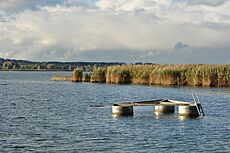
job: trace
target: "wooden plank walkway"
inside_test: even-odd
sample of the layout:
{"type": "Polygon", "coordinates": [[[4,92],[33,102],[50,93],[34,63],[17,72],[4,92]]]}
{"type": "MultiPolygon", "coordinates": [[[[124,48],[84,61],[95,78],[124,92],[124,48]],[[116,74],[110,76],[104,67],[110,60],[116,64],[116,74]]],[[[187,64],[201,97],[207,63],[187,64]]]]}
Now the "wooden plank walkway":
{"type": "Polygon", "coordinates": [[[112,104],[115,106],[122,106],[126,107],[133,106],[153,106],[158,105],[171,106],[175,106],[186,105],[190,106],[194,105],[194,102],[189,102],[179,101],[167,99],[159,99],[157,100],[144,101],[132,102],[124,102],[117,104],[112,104]]]}

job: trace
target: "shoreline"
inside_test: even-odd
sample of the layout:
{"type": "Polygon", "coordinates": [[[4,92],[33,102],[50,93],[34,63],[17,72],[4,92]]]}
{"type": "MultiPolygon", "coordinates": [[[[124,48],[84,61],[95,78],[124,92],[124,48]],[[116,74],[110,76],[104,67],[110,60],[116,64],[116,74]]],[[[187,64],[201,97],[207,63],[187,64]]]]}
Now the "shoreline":
{"type": "Polygon", "coordinates": [[[100,82],[81,81],[73,81],[70,79],[53,79],[51,76],[51,80],[54,81],[68,81],[74,83],[82,83],[97,84],[101,84],[116,85],[128,85],[132,86],[130,85],[139,86],[147,86],[152,87],[150,86],[157,87],[161,87],[165,88],[169,87],[174,88],[186,87],[195,88],[205,88],[203,89],[208,88],[223,88],[230,89],[230,87],[222,86],[197,86],[181,85],[163,85],[147,84],[143,84],[127,83],[120,84],[116,83],[100,82]]]}

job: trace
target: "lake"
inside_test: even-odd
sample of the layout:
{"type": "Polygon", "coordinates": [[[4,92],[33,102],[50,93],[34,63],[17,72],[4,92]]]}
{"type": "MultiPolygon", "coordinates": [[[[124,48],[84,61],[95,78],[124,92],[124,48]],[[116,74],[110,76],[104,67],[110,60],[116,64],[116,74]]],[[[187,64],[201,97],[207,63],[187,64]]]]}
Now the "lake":
{"type": "MultiPolygon", "coordinates": [[[[0,152],[81,152],[157,152],[230,152],[230,88],[205,88],[183,87],[167,87],[153,86],[131,85],[116,85],[89,83],[77,83],[57,81],[51,81],[51,77],[55,72],[0,72],[0,152]],[[179,118],[177,114],[163,115],[159,116],[155,114],[152,107],[140,107],[134,108],[134,116],[130,117],[113,117],[111,114],[111,104],[125,101],[133,101],[159,99],[163,99],[168,98],[177,100],[192,101],[191,91],[197,92],[201,101],[206,116],[204,118],[190,119],[179,118]]],[[[58,72],[63,75],[66,72],[58,72]]]]}

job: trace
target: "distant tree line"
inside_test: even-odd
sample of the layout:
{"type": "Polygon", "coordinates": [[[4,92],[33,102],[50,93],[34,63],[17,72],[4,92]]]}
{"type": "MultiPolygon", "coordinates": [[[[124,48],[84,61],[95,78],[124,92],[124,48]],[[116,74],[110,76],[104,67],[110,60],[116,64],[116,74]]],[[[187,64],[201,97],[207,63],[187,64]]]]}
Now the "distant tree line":
{"type": "Polygon", "coordinates": [[[9,70],[13,70],[18,71],[16,70],[25,71],[31,71],[29,70],[36,71],[72,71],[77,67],[81,67],[85,70],[83,71],[92,71],[92,70],[94,66],[103,67],[115,65],[121,65],[125,63],[113,62],[38,62],[22,60],[8,59],[6,59],[0,58],[0,70],[5,70],[5,71],[9,70]]]}

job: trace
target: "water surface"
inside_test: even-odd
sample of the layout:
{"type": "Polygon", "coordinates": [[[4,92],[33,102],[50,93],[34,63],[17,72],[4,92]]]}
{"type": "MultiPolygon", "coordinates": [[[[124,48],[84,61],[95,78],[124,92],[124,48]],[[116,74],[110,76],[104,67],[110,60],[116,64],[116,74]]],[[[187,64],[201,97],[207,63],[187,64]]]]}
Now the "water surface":
{"type": "Polygon", "coordinates": [[[61,82],[49,80],[54,72],[0,72],[0,152],[230,152],[230,92],[229,88],[203,88],[181,87],[139,86],[133,85],[116,85],[83,83],[61,82]],[[179,118],[177,114],[165,115],[157,116],[153,111],[153,107],[146,107],[134,108],[134,117],[120,117],[116,118],[111,115],[111,104],[123,101],[151,100],[152,99],[167,98],[179,100],[192,101],[191,92],[196,91],[200,97],[206,117],[197,119],[187,119],[179,118]]]}

